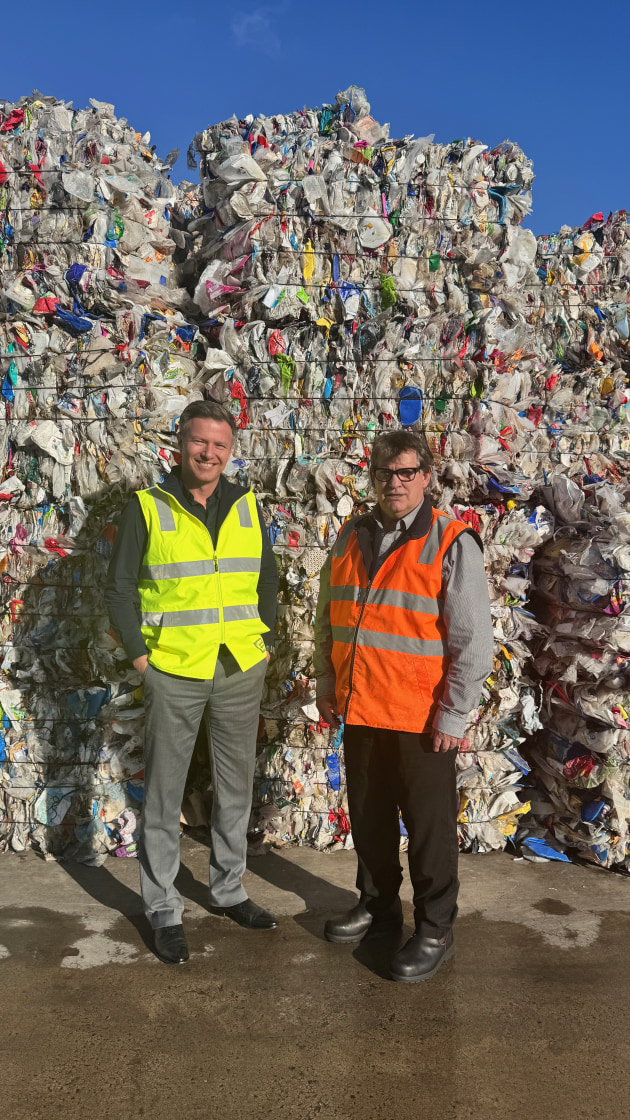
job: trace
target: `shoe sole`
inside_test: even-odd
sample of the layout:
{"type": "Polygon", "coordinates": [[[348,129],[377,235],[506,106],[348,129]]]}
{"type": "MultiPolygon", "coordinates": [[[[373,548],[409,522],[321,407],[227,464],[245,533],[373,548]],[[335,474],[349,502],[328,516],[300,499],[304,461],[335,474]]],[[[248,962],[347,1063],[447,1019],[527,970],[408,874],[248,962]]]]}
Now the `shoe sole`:
{"type": "Polygon", "coordinates": [[[390,971],[390,977],[394,982],[411,983],[415,983],[429,980],[435,976],[444,963],[453,957],[455,949],[452,945],[435,967],[431,971],[419,976],[402,976],[390,971]]]}
{"type": "Polygon", "coordinates": [[[162,963],[166,965],[181,965],[186,964],[189,958],[187,957],[181,960],[170,960],[162,956],[154,950],[154,954],[157,959],[162,963]]]}
{"type": "Polygon", "coordinates": [[[238,922],[234,919],[232,919],[239,927],[253,932],[263,932],[272,930],[278,928],[277,923],[273,925],[265,926],[251,926],[238,922]]]}
{"type": "Polygon", "coordinates": [[[386,929],[380,929],[371,925],[364,933],[359,936],[354,935],[350,936],[334,935],[330,935],[324,931],[324,936],[326,940],[332,943],[345,944],[359,943],[364,940],[370,935],[373,937],[386,937],[400,932],[403,927],[402,923],[399,925],[393,926],[386,929]]]}

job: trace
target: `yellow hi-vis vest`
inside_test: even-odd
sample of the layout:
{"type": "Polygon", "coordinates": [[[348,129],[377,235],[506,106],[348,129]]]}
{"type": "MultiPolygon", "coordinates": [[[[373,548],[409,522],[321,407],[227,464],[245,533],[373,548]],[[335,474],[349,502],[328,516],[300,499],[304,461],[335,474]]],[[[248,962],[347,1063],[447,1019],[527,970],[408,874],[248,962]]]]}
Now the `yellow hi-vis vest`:
{"type": "Polygon", "coordinates": [[[158,486],[137,493],[148,530],[148,538],[138,585],[141,614],[141,625],[151,664],[156,668],[175,675],[204,679],[213,678],[220,645],[225,643],[243,672],[266,658],[266,649],[262,635],[270,629],[259,618],[257,585],[261,566],[262,534],[254,496],[250,490],[234,503],[219,531],[216,549],[206,527],[173,497],[158,486]]]}

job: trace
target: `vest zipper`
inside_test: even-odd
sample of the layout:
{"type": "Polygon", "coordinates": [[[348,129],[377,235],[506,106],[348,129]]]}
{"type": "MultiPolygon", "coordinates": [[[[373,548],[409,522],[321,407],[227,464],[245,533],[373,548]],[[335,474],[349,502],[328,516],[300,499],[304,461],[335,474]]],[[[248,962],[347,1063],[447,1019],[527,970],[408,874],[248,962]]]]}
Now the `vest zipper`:
{"type": "Polygon", "coordinates": [[[345,726],[351,696],[353,671],[356,651],[356,644],[362,619],[364,613],[374,577],[372,577],[368,582],[365,593],[358,620],[355,628],[349,673],[348,684],[348,690],[344,712],[343,721],[345,726]]]}
{"type": "Polygon", "coordinates": [[[225,629],[223,607],[219,569],[219,561],[215,550],[213,553],[213,559],[217,584],[217,598],[219,613],[220,639],[220,644],[224,644],[225,636],[225,629]]]}
{"type": "MultiPolygon", "coordinates": [[[[204,523],[199,522],[207,532],[211,542],[213,552],[212,557],[216,578],[217,576],[217,597],[219,613],[220,639],[220,644],[225,644],[225,631],[224,612],[220,581],[219,562],[215,545],[209,530],[204,523]]],[[[175,496],[166,491],[162,491],[175,501],[180,508],[189,516],[194,516],[187,510],[182,505],[175,496]]],[[[157,483],[156,489],[162,489],[157,483]]],[[[234,507],[233,505],[228,512],[228,515],[234,507]]],[[[217,539],[220,532],[220,527],[217,539]]]]}

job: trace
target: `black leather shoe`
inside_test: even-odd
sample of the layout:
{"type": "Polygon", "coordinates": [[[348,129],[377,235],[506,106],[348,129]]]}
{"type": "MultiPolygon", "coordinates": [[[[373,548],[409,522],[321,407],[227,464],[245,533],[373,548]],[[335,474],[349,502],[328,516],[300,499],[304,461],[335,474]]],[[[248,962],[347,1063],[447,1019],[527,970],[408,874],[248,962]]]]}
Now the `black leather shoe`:
{"type": "Polygon", "coordinates": [[[374,918],[363,903],[359,902],[355,907],[339,917],[330,919],[325,923],[324,934],[326,939],[335,943],[353,943],[361,941],[369,933],[375,936],[384,936],[396,932],[402,928],[403,922],[402,911],[399,904],[385,917],[374,918]]]}
{"type": "Polygon", "coordinates": [[[394,957],[390,966],[390,976],[395,981],[413,983],[427,980],[433,977],[444,962],[454,955],[453,931],[451,930],[443,939],[436,939],[425,937],[415,933],[394,957]]]}
{"type": "Polygon", "coordinates": [[[278,923],[274,917],[251,900],[247,899],[243,902],[230,907],[220,907],[210,906],[209,909],[212,914],[229,917],[238,924],[247,929],[275,929],[278,923]]]}
{"type": "Polygon", "coordinates": [[[182,924],[180,924],[158,928],[154,930],[154,948],[156,956],[165,964],[183,964],[189,959],[189,952],[182,924]]]}

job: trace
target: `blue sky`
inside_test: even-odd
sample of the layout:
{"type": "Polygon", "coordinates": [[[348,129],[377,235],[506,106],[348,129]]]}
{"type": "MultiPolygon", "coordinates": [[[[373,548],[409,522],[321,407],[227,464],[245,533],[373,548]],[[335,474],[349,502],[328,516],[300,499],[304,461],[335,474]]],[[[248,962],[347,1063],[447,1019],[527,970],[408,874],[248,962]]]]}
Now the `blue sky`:
{"type": "Polygon", "coordinates": [[[234,114],[273,113],[322,104],[353,82],[365,87],[376,119],[391,122],[391,135],[435,133],[438,142],[471,135],[491,146],[507,138],[517,141],[535,164],[534,211],[528,223],[538,233],[556,230],[562,223],[581,224],[596,210],[630,209],[627,75],[629,50],[626,2],[606,0],[598,5],[554,0],[501,4],[401,2],[395,5],[369,0],[361,4],[208,3],[198,9],[161,0],[54,5],[31,0],[24,22],[17,17],[11,42],[6,43],[0,77],[0,96],[14,100],[36,88],[84,107],[90,96],[109,102],[141,132],[149,129],[161,155],[178,146],[182,150],[173,178],[187,178],[185,151],[194,131],[234,114]]]}

